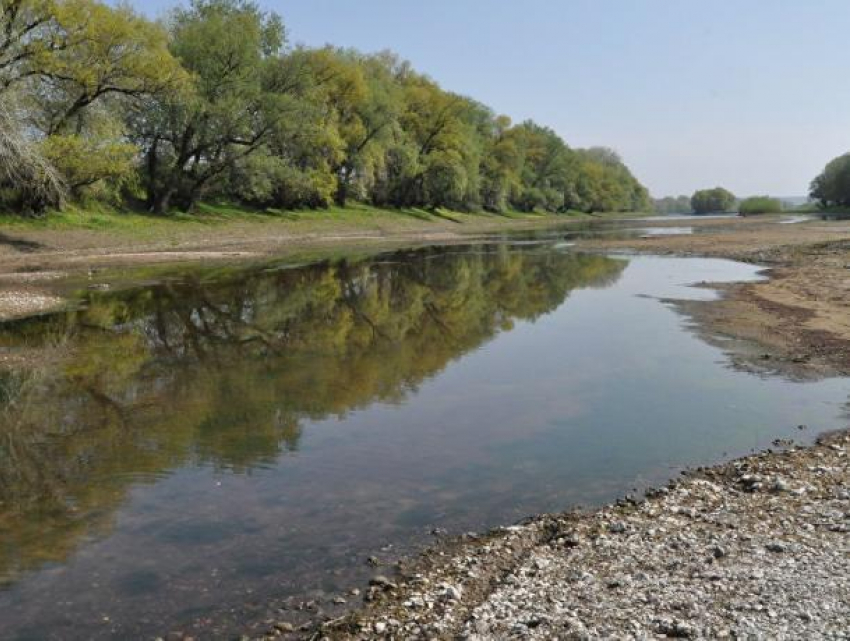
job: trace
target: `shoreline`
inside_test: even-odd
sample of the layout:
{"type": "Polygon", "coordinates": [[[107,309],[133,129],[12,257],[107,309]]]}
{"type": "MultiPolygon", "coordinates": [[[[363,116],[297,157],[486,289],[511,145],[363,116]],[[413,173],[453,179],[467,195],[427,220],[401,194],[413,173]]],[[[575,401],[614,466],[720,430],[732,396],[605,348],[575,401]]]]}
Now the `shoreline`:
{"type": "MultiPolygon", "coordinates": [[[[440,540],[415,557],[401,559],[393,576],[376,575],[364,591],[364,603],[343,617],[298,625],[283,621],[270,628],[267,637],[319,639],[426,638],[430,639],[549,638],[582,639],[605,638],[843,638],[850,615],[850,479],[850,430],[820,435],[813,445],[800,446],[778,441],[773,449],[690,471],[640,498],[629,496],[595,510],[540,515],[481,535],[472,534],[440,540]]],[[[579,241],[576,249],[726,258],[765,265],[766,281],[726,285],[696,284],[721,291],[714,301],[671,301],[704,340],[721,344],[736,368],[804,380],[845,375],[850,371],[850,334],[843,331],[850,298],[840,295],[850,257],[850,228],[837,229],[816,224],[800,231],[745,229],[745,237],[715,235],[579,241]]]]}
{"type": "Polygon", "coordinates": [[[646,254],[720,258],[760,265],[765,268],[766,280],[746,283],[700,283],[696,285],[719,291],[720,298],[709,301],[670,301],[689,321],[690,326],[704,341],[722,347],[736,368],[761,374],[776,374],[799,380],[850,375],[850,223],[804,222],[806,223],[738,226],[733,232],[654,237],[625,240],[583,240],[576,243],[576,249],[591,251],[625,251],[646,254]]]}
{"type": "MultiPolygon", "coordinates": [[[[334,638],[451,638],[536,637],[593,638],[615,634],[629,635],[708,636],[747,634],[747,621],[720,620],[714,628],[702,628],[688,617],[689,605],[681,606],[687,592],[674,593],[664,612],[653,611],[651,617],[637,612],[619,628],[601,628],[602,615],[564,604],[562,621],[540,611],[528,612],[522,608],[535,602],[563,605],[567,595],[587,587],[588,601],[602,603],[611,595],[627,595],[640,587],[636,574],[653,575],[623,567],[602,580],[564,582],[563,577],[585,548],[595,554],[598,539],[615,546],[640,526],[643,507],[662,505],[661,512],[645,515],[644,534],[661,518],[678,522],[676,536],[687,534],[702,510],[686,502],[687,497],[734,507],[739,499],[760,493],[741,490],[740,464],[772,474],[773,467],[793,457],[786,490],[764,492],[772,508],[814,506],[808,486],[817,487],[825,473],[811,471],[824,466],[840,477],[837,486],[847,487],[847,433],[825,437],[822,444],[778,453],[770,451],[703,469],[642,500],[631,497],[595,511],[544,515],[482,535],[440,540],[416,559],[401,559],[399,576],[374,576],[364,607],[331,621],[277,622],[269,628],[265,637],[334,638]],[[706,495],[703,485],[683,485],[700,478],[716,485],[706,495]],[[559,569],[556,580],[542,580],[550,567],[559,569]],[[672,491],[677,503],[663,508],[672,491]],[[565,594],[551,592],[560,586],[565,594]],[[828,457],[828,465],[816,461],[828,457]]],[[[727,258],[765,265],[770,276],[766,281],[719,286],[704,282],[697,285],[723,290],[719,301],[664,301],[675,305],[704,340],[732,339],[721,344],[736,367],[801,379],[843,375],[850,371],[850,294],[850,273],[850,227],[812,223],[785,226],[761,220],[734,222],[732,232],[723,229],[730,221],[693,221],[702,233],[687,236],[653,236],[625,239],[579,239],[576,250],[598,252],[625,251],[648,254],[727,258]]],[[[514,229],[540,229],[569,226],[570,220],[549,218],[518,224],[514,220],[496,225],[433,232],[335,235],[321,240],[306,236],[287,244],[274,237],[231,240],[227,251],[211,249],[211,244],[168,250],[107,252],[98,255],[70,249],[55,256],[36,251],[17,257],[40,262],[41,272],[11,270],[0,251],[0,298],[27,292],[45,296],[70,273],[81,274],[96,260],[104,261],[95,268],[168,266],[176,256],[184,264],[242,262],[337,248],[352,251],[355,237],[362,250],[436,242],[470,242],[478,234],[514,229]],[[256,252],[243,249],[254,244],[256,252]]],[[[670,557],[701,545],[710,565],[736,556],[725,545],[686,539],[672,551],[665,547],[669,536],[651,539],[654,551],[661,547],[670,557]],[[716,545],[725,550],[721,558],[705,552],[716,545]]],[[[796,612],[792,636],[811,633],[824,616],[796,612]]],[[[723,528],[737,532],[746,526],[746,517],[733,510],[723,528]]],[[[715,576],[707,581],[730,590],[748,578],[737,577],[728,585],[715,576]]],[[[651,583],[654,591],[664,590],[665,569],[651,583]]],[[[837,499],[841,514],[850,514],[846,493],[837,499]]],[[[610,602],[605,618],[628,607],[610,602]]],[[[749,548],[738,550],[747,567],[752,566],[749,548]]],[[[695,563],[690,555],[677,561],[692,569],[695,563]]],[[[766,542],[754,558],[763,559],[768,550],[766,542]]],[[[598,565],[596,557],[588,557],[586,570],[598,565]]],[[[335,598],[355,602],[353,593],[335,598]]],[[[843,516],[830,524],[845,527],[843,516]]],[[[827,531],[844,535],[848,530],[827,531]]]]}
{"type": "Polygon", "coordinates": [[[813,445],[784,447],[689,471],[661,488],[648,491],[645,498],[628,497],[594,511],[543,515],[481,535],[459,537],[439,543],[416,558],[401,564],[397,577],[374,577],[365,595],[365,606],[339,619],[309,624],[290,634],[286,623],[270,630],[270,636],[343,639],[402,638],[452,639],[527,638],[750,638],[843,638],[850,615],[850,482],[850,430],[822,434],[813,445]]]}
{"type": "MultiPolygon", "coordinates": [[[[438,542],[413,559],[401,560],[398,576],[373,578],[361,608],[336,621],[316,622],[293,633],[300,638],[364,639],[375,638],[608,638],[741,638],[751,634],[783,638],[842,638],[850,615],[850,500],[849,431],[821,435],[813,445],[759,453],[693,471],[640,499],[630,496],[593,511],[543,515],[478,536],[465,536],[438,542]],[[812,604],[789,612],[796,602],[812,604]],[[835,518],[824,520],[820,507],[835,518]]],[[[721,293],[714,301],[670,301],[703,339],[722,346],[735,368],[803,380],[850,374],[850,299],[839,292],[850,285],[841,272],[850,266],[850,230],[814,224],[788,242],[790,230],[746,231],[749,237],[707,235],[653,237],[620,241],[600,240],[578,241],[576,249],[725,258],[764,265],[766,280],[754,283],[700,284],[721,293]]]]}
{"type": "Polygon", "coordinates": [[[286,258],[311,260],[334,254],[399,248],[432,243],[449,244],[469,241],[480,235],[501,232],[545,229],[584,222],[594,218],[547,215],[512,217],[487,214],[456,214],[451,218],[418,219],[376,209],[365,223],[362,217],[349,221],[331,217],[296,221],[279,218],[256,220],[172,223],[139,236],[125,230],[45,229],[0,225],[0,322],[48,312],[62,307],[67,283],[108,290],[110,274],[122,270],[152,270],[180,267],[241,265],[286,258]]]}

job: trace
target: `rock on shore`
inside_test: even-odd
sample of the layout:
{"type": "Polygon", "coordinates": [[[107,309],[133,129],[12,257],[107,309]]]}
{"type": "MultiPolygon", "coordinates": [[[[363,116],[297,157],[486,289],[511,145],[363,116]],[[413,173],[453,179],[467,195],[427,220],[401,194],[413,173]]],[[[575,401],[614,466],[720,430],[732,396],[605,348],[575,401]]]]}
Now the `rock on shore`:
{"type": "Polygon", "coordinates": [[[694,472],[639,501],[623,501],[592,513],[542,517],[480,537],[463,537],[428,552],[389,585],[371,586],[365,607],[344,619],[316,627],[310,635],[354,639],[388,638],[647,639],[659,638],[850,639],[850,435],[842,433],[823,438],[815,446],[760,454],[694,472]]]}

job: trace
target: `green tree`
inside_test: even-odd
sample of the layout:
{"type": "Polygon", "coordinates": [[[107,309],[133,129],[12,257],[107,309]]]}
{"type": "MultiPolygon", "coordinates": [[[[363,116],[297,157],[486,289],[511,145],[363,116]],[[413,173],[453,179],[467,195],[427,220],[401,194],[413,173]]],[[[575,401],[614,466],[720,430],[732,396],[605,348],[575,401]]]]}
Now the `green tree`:
{"type": "MultiPolygon", "coordinates": [[[[74,195],[79,195],[82,188],[106,181],[119,182],[132,174],[135,151],[128,145],[121,122],[127,102],[165,89],[182,81],[185,73],[168,51],[165,30],[124,7],[112,8],[94,0],[11,0],[3,3],[0,16],[0,101],[23,116],[18,137],[33,154],[41,153],[41,166],[57,168],[74,195]]],[[[60,203],[61,198],[53,197],[35,199],[30,195],[39,192],[39,177],[47,170],[43,169],[13,181],[21,201],[28,201],[33,210],[60,203]]],[[[12,182],[8,171],[5,181],[12,182]]]]}
{"type": "Polygon", "coordinates": [[[833,206],[850,207],[850,152],[831,160],[824,169],[812,182],[810,188],[810,196],[815,199],[824,207],[833,206]]]}
{"type": "Polygon", "coordinates": [[[493,212],[504,212],[508,207],[511,193],[517,191],[519,187],[520,154],[515,137],[511,135],[511,120],[506,116],[499,116],[491,120],[490,130],[485,137],[485,147],[482,154],[481,171],[481,191],[480,198],[484,209],[493,212]]]}
{"type": "Polygon", "coordinates": [[[767,196],[755,196],[743,199],[739,205],[739,211],[742,216],[770,213],[777,213],[783,210],[782,202],[778,199],[767,196]]]}
{"type": "Polygon", "coordinates": [[[52,64],[52,60],[56,53],[65,50],[78,40],[78,35],[71,25],[59,25],[57,13],[59,6],[58,0],[5,0],[0,6],[0,95],[18,83],[26,81],[38,76],[52,64]]]}
{"type": "Polygon", "coordinates": [[[655,212],[662,215],[675,214],[687,214],[692,212],[691,203],[691,197],[684,195],[678,196],[669,196],[658,199],[653,199],[652,203],[652,207],[655,212]]]}
{"type": "Polygon", "coordinates": [[[368,190],[374,182],[375,172],[381,167],[383,155],[394,136],[398,136],[399,121],[403,108],[401,86],[392,78],[399,61],[390,54],[364,56],[355,51],[326,48],[315,53],[320,74],[331,79],[322,84],[323,101],[332,120],[325,125],[334,128],[342,144],[339,155],[331,164],[337,183],[334,201],[344,208],[352,195],[365,199],[368,190]]]}
{"type": "Polygon", "coordinates": [[[183,81],[184,72],[168,50],[166,33],[160,26],[137,15],[125,6],[112,8],[94,0],[70,0],[56,3],[55,18],[59,32],[74,34],[62,46],[41,58],[43,64],[34,63],[33,68],[45,81],[39,85],[39,101],[42,113],[38,117],[42,128],[48,135],[56,133],[79,133],[85,128],[84,113],[86,108],[107,98],[122,97],[137,98],[165,91],[183,81]]]}
{"type": "Polygon", "coordinates": [[[429,79],[409,71],[400,74],[404,95],[404,109],[400,119],[401,132],[394,145],[389,147],[386,174],[388,203],[396,206],[467,207],[465,200],[475,182],[470,172],[477,172],[475,131],[472,119],[476,106],[464,97],[444,91],[429,79]]]}
{"type": "Polygon", "coordinates": [[[727,190],[721,187],[716,187],[711,189],[698,190],[691,196],[691,207],[695,213],[700,214],[723,212],[731,211],[735,204],[736,200],[735,196],[727,190]]]}
{"type": "Polygon", "coordinates": [[[145,198],[150,211],[190,210],[200,198],[234,199],[256,207],[299,208],[346,204],[352,198],[386,206],[555,212],[632,211],[647,207],[647,193],[616,154],[608,149],[572,149],[553,130],[529,121],[516,126],[471,98],[447,91],[390,52],[371,55],[332,47],[286,49],[282,20],[250,0],[194,0],[175,10],[163,24],[151,22],[123,5],[113,8],[101,0],[5,0],[0,6],[0,100],[4,129],[0,136],[0,202],[19,211],[35,211],[62,204],[67,188],[73,198],[145,198]]]}
{"type": "Polygon", "coordinates": [[[171,51],[191,75],[193,82],[187,90],[170,92],[157,96],[141,106],[132,119],[134,139],[144,151],[149,208],[156,213],[167,213],[173,204],[184,210],[190,210],[210,184],[247,157],[261,149],[289,110],[284,94],[298,82],[283,65],[284,29],[278,16],[261,12],[255,4],[241,0],[194,0],[189,7],[175,11],[171,23],[171,51]]]}

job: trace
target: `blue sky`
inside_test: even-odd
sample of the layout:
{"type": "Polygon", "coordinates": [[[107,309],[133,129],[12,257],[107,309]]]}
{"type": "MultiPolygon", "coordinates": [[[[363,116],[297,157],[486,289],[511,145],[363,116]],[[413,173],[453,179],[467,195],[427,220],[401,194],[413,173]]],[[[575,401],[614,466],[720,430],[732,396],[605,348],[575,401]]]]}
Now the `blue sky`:
{"type": "MultiPolygon", "coordinates": [[[[572,146],[606,145],[615,148],[654,195],[689,193],[698,188],[720,184],[740,195],[763,193],[785,196],[806,194],[808,183],[830,158],[850,150],[850,55],[846,46],[850,17],[850,3],[845,0],[715,0],[337,0],[260,0],[260,5],[283,15],[292,42],[318,46],[327,43],[370,51],[392,49],[449,89],[469,95],[518,121],[530,118],[554,128],[572,146]]],[[[130,3],[154,18],[177,4],[179,0],[138,0],[130,3]]]]}

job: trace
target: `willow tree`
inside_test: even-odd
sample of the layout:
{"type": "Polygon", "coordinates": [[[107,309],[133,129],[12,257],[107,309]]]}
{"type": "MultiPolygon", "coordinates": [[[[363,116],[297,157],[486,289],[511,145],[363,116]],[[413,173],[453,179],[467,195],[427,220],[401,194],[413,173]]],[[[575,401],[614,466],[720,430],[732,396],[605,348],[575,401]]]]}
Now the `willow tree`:
{"type": "Polygon", "coordinates": [[[173,204],[184,210],[190,210],[213,180],[221,177],[238,162],[263,148],[287,108],[280,100],[293,78],[279,69],[285,40],[283,25],[278,15],[263,13],[252,3],[241,0],[195,0],[188,8],[176,10],[172,18],[170,50],[192,77],[191,86],[186,90],[155,98],[136,114],[134,121],[134,138],[144,149],[149,208],[154,212],[166,213],[173,204]]]}
{"type": "Polygon", "coordinates": [[[22,121],[23,112],[19,105],[18,86],[37,77],[41,68],[53,52],[67,46],[67,35],[57,28],[54,3],[50,0],[5,0],[0,7],[0,186],[13,193],[10,204],[22,212],[37,213],[48,207],[60,205],[66,194],[65,186],[59,173],[45,158],[36,142],[27,133],[22,121]]]}
{"type": "Polygon", "coordinates": [[[820,202],[822,207],[835,206],[846,207],[850,206],[850,153],[836,157],[830,161],[823,170],[812,182],[810,188],[810,196],[820,202]]]}
{"type": "MultiPolygon", "coordinates": [[[[113,8],[95,0],[7,0],[0,10],[0,97],[6,105],[15,104],[16,127],[5,131],[5,154],[8,159],[27,151],[14,177],[6,169],[5,178],[24,207],[35,210],[59,204],[58,181],[47,177],[58,174],[74,194],[96,183],[129,176],[134,170],[135,150],[126,140],[122,116],[129,102],[163,90],[183,80],[184,72],[168,51],[165,30],[124,7],[113,8]]],[[[11,107],[6,106],[7,120],[11,107]]]]}
{"type": "Polygon", "coordinates": [[[342,145],[340,157],[333,167],[337,184],[334,201],[344,208],[352,194],[363,198],[374,181],[374,173],[382,164],[382,158],[387,146],[398,133],[398,127],[403,105],[401,89],[392,76],[398,62],[391,54],[364,56],[354,51],[324,49],[320,52],[326,58],[321,63],[330,79],[325,85],[325,100],[333,117],[332,125],[337,132],[342,145]]]}
{"type": "Polygon", "coordinates": [[[65,182],[59,172],[45,158],[36,144],[24,134],[11,107],[0,98],[0,187],[5,186],[15,189],[17,202],[13,204],[22,212],[38,214],[50,207],[60,207],[67,194],[65,182]]]}

